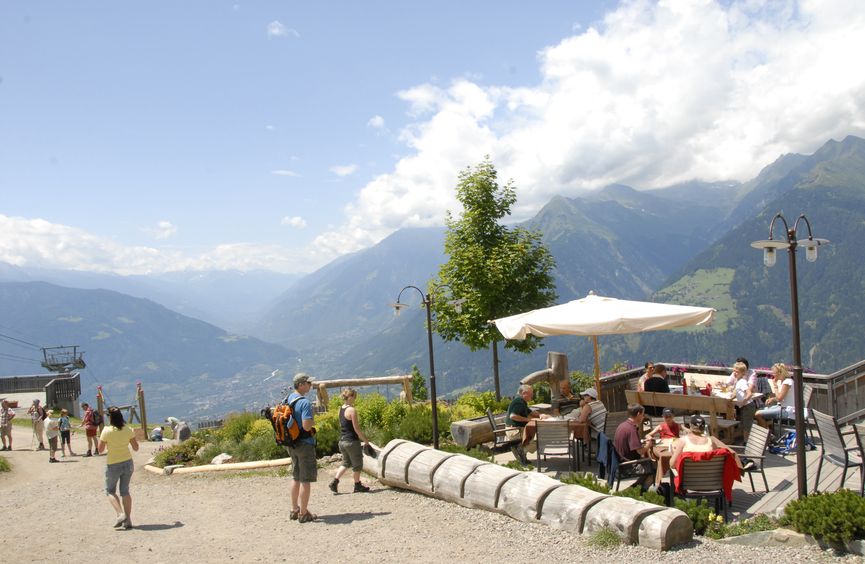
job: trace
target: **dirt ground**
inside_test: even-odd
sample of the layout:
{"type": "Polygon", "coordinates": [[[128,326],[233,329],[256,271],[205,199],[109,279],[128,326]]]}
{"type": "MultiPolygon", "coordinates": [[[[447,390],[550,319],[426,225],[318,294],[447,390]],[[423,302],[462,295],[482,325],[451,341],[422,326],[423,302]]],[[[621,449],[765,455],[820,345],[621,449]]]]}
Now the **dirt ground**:
{"type": "MultiPolygon", "coordinates": [[[[104,493],[105,457],[80,457],[87,443],[82,433],[73,436],[73,448],[80,456],[61,458],[61,464],[49,464],[48,453],[32,449],[30,428],[14,426],[14,451],[2,453],[12,466],[12,472],[0,473],[3,525],[0,531],[0,562],[91,562],[115,557],[122,562],[261,562],[265,561],[320,562],[476,562],[533,561],[578,562],[671,561],[742,562],[752,556],[752,548],[731,546],[699,539],[675,551],[663,553],[635,546],[593,548],[584,537],[538,524],[526,524],[495,513],[470,509],[410,492],[389,488],[364,475],[364,481],[373,487],[370,493],[333,495],[326,487],[334,468],[321,468],[309,508],[320,516],[319,521],[302,524],[289,520],[289,479],[277,470],[161,476],[142,469],[160,443],[144,443],[136,456],[131,491],[133,498],[132,531],[113,530],[115,516],[104,493]]],[[[796,549],[762,547],[761,558],[780,561],[839,561],[815,548],[796,549]]],[[[345,492],[351,488],[350,473],[340,483],[345,492]]]]}

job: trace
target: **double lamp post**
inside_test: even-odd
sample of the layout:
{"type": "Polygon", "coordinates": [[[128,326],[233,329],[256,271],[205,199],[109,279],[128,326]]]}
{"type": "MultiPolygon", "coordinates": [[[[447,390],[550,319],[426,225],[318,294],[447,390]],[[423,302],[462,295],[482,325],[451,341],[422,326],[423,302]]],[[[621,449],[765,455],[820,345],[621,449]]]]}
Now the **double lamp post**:
{"type": "Polygon", "coordinates": [[[817,248],[830,242],[826,239],[813,238],[810,223],[804,214],[799,215],[791,229],[781,213],[776,213],[771,222],[769,228],[769,239],[752,242],[751,247],[764,250],[764,265],[771,268],[776,262],[776,251],[784,249],[788,250],[791,300],[791,308],[794,386],[793,385],[796,438],[798,494],[800,499],[807,495],[807,485],[805,451],[805,432],[803,386],[799,321],[797,276],[796,265],[796,247],[804,247],[806,260],[810,262],[817,261],[817,248]],[[775,223],[779,219],[783,223],[785,239],[775,239],[773,230],[775,223]],[[797,239],[797,231],[800,221],[804,221],[808,232],[807,239],[797,239]]]}

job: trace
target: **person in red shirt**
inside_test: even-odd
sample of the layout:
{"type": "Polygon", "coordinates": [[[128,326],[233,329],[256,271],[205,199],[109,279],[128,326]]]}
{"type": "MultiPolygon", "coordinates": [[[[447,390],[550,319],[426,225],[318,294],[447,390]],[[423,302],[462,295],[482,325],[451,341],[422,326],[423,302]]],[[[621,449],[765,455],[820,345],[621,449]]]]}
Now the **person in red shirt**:
{"type": "Polygon", "coordinates": [[[646,436],[646,438],[652,438],[658,433],[661,439],[679,438],[681,429],[680,425],[674,421],[674,415],[672,409],[665,407],[662,414],[664,421],[649,432],[646,436]]]}
{"type": "Polygon", "coordinates": [[[98,441],[97,437],[98,427],[95,423],[93,412],[93,409],[86,403],[82,403],[81,406],[84,411],[84,413],[81,426],[83,426],[85,430],[88,446],[87,451],[83,456],[88,457],[94,455],[98,456],[98,441]]]}

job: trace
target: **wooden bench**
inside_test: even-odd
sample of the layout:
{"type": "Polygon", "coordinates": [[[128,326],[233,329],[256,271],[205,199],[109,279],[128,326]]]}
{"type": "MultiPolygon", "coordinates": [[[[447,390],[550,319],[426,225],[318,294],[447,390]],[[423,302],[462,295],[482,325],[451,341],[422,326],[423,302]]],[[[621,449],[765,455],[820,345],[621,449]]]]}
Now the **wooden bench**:
{"type": "Polygon", "coordinates": [[[639,392],[631,390],[625,390],[626,399],[629,405],[636,404],[644,406],[668,407],[681,412],[690,412],[707,413],[709,426],[711,434],[726,442],[732,442],[737,432],[738,421],[735,420],[735,407],[733,401],[722,398],[698,395],[671,394],[656,392],[639,392]]]}

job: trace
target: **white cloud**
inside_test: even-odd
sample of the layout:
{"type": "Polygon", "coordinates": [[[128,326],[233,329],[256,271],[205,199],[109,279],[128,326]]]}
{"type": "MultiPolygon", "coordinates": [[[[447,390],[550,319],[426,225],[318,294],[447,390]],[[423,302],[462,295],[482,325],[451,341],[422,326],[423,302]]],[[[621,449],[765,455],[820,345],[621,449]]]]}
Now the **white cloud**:
{"type": "Polygon", "coordinates": [[[375,129],[382,129],[385,125],[385,121],[383,117],[379,115],[376,115],[368,120],[367,125],[368,126],[375,129]]]}
{"type": "Polygon", "coordinates": [[[336,165],[331,167],[330,171],[338,176],[343,177],[348,176],[354,173],[357,169],[357,164],[349,164],[347,165],[336,165]]]}
{"type": "Polygon", "coordinates": [[[302,229],[306,227],[307,223],[302,217],[296,216],[290,217],[286,216],[281,219],[281,225],[285,225],[293,227],[298,229],[302,229]]]}
{"type": "Polygon", "coordinates": [[[299,32],[292,28],[288,28],[276,19],[268,24],[266,29],[268,37],[286,37],[290,36],[299,38],[300,36],[299,32]]]}
{"type": "Polygon", "coordinates": [[[154,239],[161,240],[166,240],[177,234],[177,227],[167,220],[161,220],[153,227],[145,228],[145,232],[151,235],[154,239]]]}
{"type": "Polygon", "coordinates": [[[159,248],[147,246],[125,246],[76,228],[43,220],[0,215],[0,261],[23,267],[36,267],[117,273],[122,275],[147,274],[183,270],[245,270],[266,269],[284,272],[304,272],[322,265],[334,257],[316,249],[292,249],[280,246],[249,243],[222,244],[201,252],[193,253],[174,248],[159,248]]]}
{"type": "Polygon", "coordinates": [[[775,2],[691,0],[624,1],[596,27],[575,28],[574,35],[538,53],[541,80],[530,87],[484,86],[462,78],[445,87],[422,83],[398,93],[413,120],[399,135],[410,150],[389,172],[370,180],[346,209],[346,223],[317,237],[316,244],[337,254],[368,246],[400,227],[442,224],[446,210],[460,211],[453,193],[459,171],[491,155],[502,183],[513,177],[519,196],[513,219],[526,219],[553,197],[621,181],[639,188],[657,187],[695,178],[706,180],[749,179],[784,152],[811,153],[830,138],[865,134],[865,76],[858,53],[865,52],[865,14],[858,0],[780,0],[775,2]]]}
{"type": "Polygon", "coordinates": [[[278,176],[295,177],[301,176],[296,172],[291,170],[285,169],[278,169],[273,171],[272,169],[271,174],[278,176]]]}

